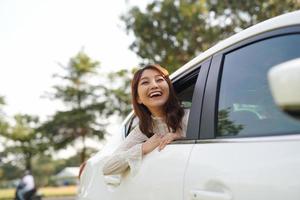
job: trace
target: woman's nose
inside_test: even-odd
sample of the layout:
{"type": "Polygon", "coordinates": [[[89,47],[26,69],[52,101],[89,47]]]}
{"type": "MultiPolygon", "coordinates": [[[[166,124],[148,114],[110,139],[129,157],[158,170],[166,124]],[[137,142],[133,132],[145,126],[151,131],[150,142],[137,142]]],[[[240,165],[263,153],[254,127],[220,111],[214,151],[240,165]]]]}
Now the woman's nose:
{"type": "Polygon", "coordinates": [[[152,81],[151,82],[151,88],[157,88],[158,86],[157,82],[154,80],[152,81]]]}

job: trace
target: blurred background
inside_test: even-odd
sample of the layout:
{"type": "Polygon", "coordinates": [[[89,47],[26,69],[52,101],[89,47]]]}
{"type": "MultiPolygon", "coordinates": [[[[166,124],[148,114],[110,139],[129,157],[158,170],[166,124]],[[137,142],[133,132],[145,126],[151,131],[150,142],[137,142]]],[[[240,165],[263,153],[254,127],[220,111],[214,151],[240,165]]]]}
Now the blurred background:
{"type": "Polygon", "coordinates": [[[110,1],[90,0],[26,0],[0,0],[0,173],[0,200],[13,198],[16,186],[26,170],[31,170],[37,186],[46,199],[75,199],[80,164],[99,151],[111,136],[119,133],[118,128],[124,118],[131,111],[130,96],[130,80],[134,71],[139,67],[149,63],[158,63],[167,68],[171,73],[191,59],[220,41],[252,25],[265,20],[300,8],[300,0],[178,0],[114,0],[110,1]]]}

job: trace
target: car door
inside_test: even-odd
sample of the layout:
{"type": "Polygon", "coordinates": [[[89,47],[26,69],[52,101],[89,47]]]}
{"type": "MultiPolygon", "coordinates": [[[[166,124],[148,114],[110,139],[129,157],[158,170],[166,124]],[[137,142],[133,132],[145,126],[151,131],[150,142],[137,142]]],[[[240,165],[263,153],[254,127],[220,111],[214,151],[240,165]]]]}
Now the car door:
{"type": "Polygon", "coordinates": [[[272,99],[267,81],[267,72],[272,66],[291,59],[300,57],[300,26],[281,29],[259,35],[242,42],[219,53],[214,56],[211,64],[207,81],[203,103],[202,116],[197,118],[201,123],[194,131],[199,133],[199,137],[191,153],[185,177],[184,200],[227,200],[231,199],[246,200],[264,200],[268,199],[277,200],[287,199],[295,200],[300,198],[300,122],[287,116],[277,108],[272,99]]]}
{"type": "MultiPolygon", "coordinates": [[[[183,196],[183,188],[184,174],[189,156],[195,142],[197,135],[190,135],[188,131],[186,139],[174,142],[168,145],[160,153],[157,149],[143,157],[142,163],[137,174],[133,176],[127,174],[122,179],[121,184],[107,185],[109,195],[109,199],[118,200],[122,199],[135,200],[164,200],[168,199],[177,200],[182,200],[183,196]]],[[[174,84],[175,89],[180,100],[185,109],[190,109],[194,89],[200,69],[202,75],[199,80],[204,80],[203,77],[206,77],[208,71],[201,71],[200,65],[190,72],[177,78],[174,84]]],[[[132,119],[126,127],[130,129],[127,133],[136,126],[137,122],[132,119]]],[[[200,91],[196,94],[201,96],[200,91]]],[[[202,94],[204,89],[203,85],[202,94]]]]}

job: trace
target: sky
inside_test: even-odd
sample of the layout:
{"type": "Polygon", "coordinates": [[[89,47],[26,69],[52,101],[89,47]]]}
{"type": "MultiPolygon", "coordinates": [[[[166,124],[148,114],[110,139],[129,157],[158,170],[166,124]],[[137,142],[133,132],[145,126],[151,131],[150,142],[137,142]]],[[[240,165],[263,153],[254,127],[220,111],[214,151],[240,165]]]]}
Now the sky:
{"type": "MultiPolygon", "coordinates": [[[[93,0],[0,0],[0,95],[5,97],[6,104],[4,108],[4,113],[10,118],[17,113],[24,114],[37,115],[43,121],[56,112],[64,108],[61,102],[51,100],[43,97],[57,81],[53,79],[52,74],[63,72],[58,63],[66,65],[71,57],[75,56],[82,48],[92,59],[100,62],[101,69],[106,72],[138,66],[140,60],[128,47],[133,40],[133,36],[128,36],[124,29],[124,24],[120,19],[120,15],[125,13],[131,6],[136,5],[143,9],[148,1],[146,0],[114,0],[108,1],[93,0]]],[[[76,153],[73,148],[68,148],[60,153],[62,157],[76,153]]],[[[116,131],[119,125],[113,124],[117,122],[113,120],[108,128],[109,133],[116,131]]],[[[100,144],[89,142],[90,146],[96,146],[100,144]]]]}
{"type": "Polygon", "coordinates": [[[63,107],[61,103],[45,98],[41,98],[55,83],[51,76],[62,71],[58,63],[66,65],[69,59],[77,54],[82,48],[91,58],[100,62],[101,69],[107,71],[115,71],[122,68],[130,68],[138,65],[139,61],[138,57],[132,52],[128,48],[133,38],[127,35],[124,29],[124,24],[120,19],[120,15],[125,13],[131,5],[145,6],[148,1],[128,0],[114,0],[110,1],[92,0],[0,0],[0,95],[5,96],[6,104],[4,111],[9,116],[19,113],[37,115],[43,120],[63,107]]]}

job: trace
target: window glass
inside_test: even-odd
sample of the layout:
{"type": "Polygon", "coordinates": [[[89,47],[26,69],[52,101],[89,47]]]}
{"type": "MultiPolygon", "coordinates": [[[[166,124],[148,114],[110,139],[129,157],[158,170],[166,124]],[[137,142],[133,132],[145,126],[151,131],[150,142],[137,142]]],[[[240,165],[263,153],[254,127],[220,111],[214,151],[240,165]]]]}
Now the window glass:
{"type": "Polygon", "coordinates": [[[225,55],[219,95],[218,117],[217,132],[217,136],[246,136],[269,135],[300,133],[300,122],[286,115],[280,111],[273,101],[269,88],[267,78],[267,72],[273,66],[288,60],[300,57],[300,53],[299,49],[300,43],[300,34],[292,34],[263,40],[231,52],[225,55]]]}
{"type": "Polygon", "coordinates": [[[192,104],[192,98],[194,90],[195,84],[195,82],[193,82],[193,83],[177,93],[177,96],[181,103],[182,107],[186,109],[190,109],[192,104]]]}

